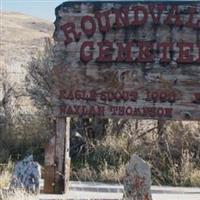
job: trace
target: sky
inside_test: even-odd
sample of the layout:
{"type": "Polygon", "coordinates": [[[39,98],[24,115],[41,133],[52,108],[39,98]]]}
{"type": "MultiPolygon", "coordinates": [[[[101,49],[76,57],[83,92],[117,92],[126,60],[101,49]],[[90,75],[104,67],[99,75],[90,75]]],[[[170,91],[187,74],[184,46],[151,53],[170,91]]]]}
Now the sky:
{"type": "MultiPolygon", "coordinates": [[[[55,20],[55,16],[54,11],[56,7],[65,1],[66,0],[0,0],[1,4],[0,5],[0,10],[7,11],[13,11],[31,15],[32,16],[53,21],[55,20]]],[[[184,1],[190,1],[188,0],[181,0],[184,1]]],[[[164,1],[159,0],[163,3],[164,1]]],[[[121,0],[123,1],[125,0],[121,0]]],[[[166,1],[168,0],[164,0],[166,1]]]]}
{"type": "Polygon", "coordinates": [[[36,17],[53,21],[55,20],[55,16],[54,11],[56,7],[65,1],[66,0],[0,0],[1,2],[1,10],[6,11],[11,11],[18,12],[31,15],[36,17]]]}

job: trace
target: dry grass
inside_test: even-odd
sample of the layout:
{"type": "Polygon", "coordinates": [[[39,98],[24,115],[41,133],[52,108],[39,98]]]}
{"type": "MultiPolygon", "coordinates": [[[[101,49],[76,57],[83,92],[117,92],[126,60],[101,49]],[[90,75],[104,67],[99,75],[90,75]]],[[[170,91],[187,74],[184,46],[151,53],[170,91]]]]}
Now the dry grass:
{"type": "Polygon", "coordinates": [[[125,174],[125,166],[123,165],[117,168],[108,166],[109,165],[105,163],[103,164],[102,165],[102,169],[99,170],[99,173],[97,173],[93,167],[89,167],[89,166],[87,163],[85,167],[81,168],[78,170],[73,170],[71,174],[72,179],[74,179],[78,181],[95,181],[108,182],[121,183],[123,182],[123,178],[125,174]]]}
{"type": "Polygon", "coordinates": [[[71,173],[71,177],[74,177],[72,178],[78,181],[96,181],[98,177],[97,178],[97,174],[95,170],[87,164],[82,168],[81,168],[78,170],[73,170],[71,173]]]}
{"type": "Polygon", "coordinates": [[[0,200],[39,200],[39,199],[36,195],[30,194],[29,194],[23,190],[17,190],[13,192],[1,192],[0,190],[0,200]]]}
{"type": "Polygon", "coordinates": [[[123,129],[119,130],[117,135],[110,130],[106,136],[100,140],[88,142],[87,151],[81,155],[77,155],[72,161],[73,171],[77,176],[72,175],[72,179],[93,181],[94,180],[110,182],[121,182],[123,178],[125,164],[129,161],[130,157],[133,153],[137,154],[149,163],[151,167],[153,184],[160,185],[189,186],[200,186],[200,177],[199,162],[198,157],[200,154],[199,147],[200,137],[200,123],[178,122],[167,122],[165,126],[164,133],[161,141],[163,145],[158,144],[159,139],[155,122],[142,122],[141,124],[139,121],[137,126],[134,125],[134,121],[130,121],[130,123],[126,123],[123,129]]]}
{"type": "Polygon", "coordinates": [[[0,173],[0,189],[6,188],[9,187],[10,182],[11,178],[11,173],[13,168],[13,164],[10,160],[7,165],[5,165],[0,173]]]}
{"type": "Polygon", "coordinates": [[[191,172],[190,181],[191,185],[195,187],[200,187],[200,170],[196,169],[195,169],[191,172]]]}
{"type": "Polygon", "coordinates": [[[122,136],[117,138],[117,137],[113,135],[109,135],[100,141],[89,141],[89,151],[85,153],[86,154],[76,159],[80,162],[73,162],[72,179],[84,181],[92,181],[113,182],[118,183],[122,182],[125,172],[125,163],[127,162],[122,159],[128,160],[128,153],[125,147],[127,144],[127,137],[122,136]],[[81,165],[80,167],[80,163],[82,163],[81,165]]]}
{"type": "Polygon", "coordinates": [[[0,175],[0,189],[8,187],[10,182],[11,176],[10,172],[6,171],[3,171],[0,175]]]}
{"type": "Polygon", "coordinates": [[[0,200],[39,200],[37,196],[32,194],[27,193],[25,190],[19,189],[14,191],[10,191],[8,188],[11,180],[12,172],[14,164],[10,161],[9,161],[7,165],[5,165],[1,171],[0,176],[0,200]]]}
{"type": "Polygon", "coordinates": [[[123,181],[123,179],[125,175],[125,167],[126,166],[122,165],[118,168],[117,169],[113,167],[114,168],[109,168],[107,164],[108,163],[104,163],[104,165],[101,171],[100,172],[99,176],[99,180],[105,182],[105,181],[108,182],[122,183],[123,181]]]}

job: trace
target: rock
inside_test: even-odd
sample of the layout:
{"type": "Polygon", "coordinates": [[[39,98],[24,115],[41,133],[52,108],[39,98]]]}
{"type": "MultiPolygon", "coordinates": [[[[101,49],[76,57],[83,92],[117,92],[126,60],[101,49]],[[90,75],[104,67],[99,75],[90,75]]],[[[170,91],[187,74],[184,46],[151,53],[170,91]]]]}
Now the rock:
{"type": "Polygon", "coordinates": [[[32,155],[28,157],[27,157],[21,161],[16,164],[12,175],[12,181],[11,179],[10,189],[24,189],[29,192],[38,193],[39,193],[40,189],[40,186],[39,181],[41,177],[41,169],[40,165],[36,162],[33,161],[33,157],[32,155]]]}
{"type": "Polygon", "coordinates": [[[152,200],[151,191],[151,173],[149,165],[143,160],[139,157],[137,155],[133,154],[130,161],[127,165],[126,168],[126,172],[124,180],[124,199],[133,200],[152,200]]]}

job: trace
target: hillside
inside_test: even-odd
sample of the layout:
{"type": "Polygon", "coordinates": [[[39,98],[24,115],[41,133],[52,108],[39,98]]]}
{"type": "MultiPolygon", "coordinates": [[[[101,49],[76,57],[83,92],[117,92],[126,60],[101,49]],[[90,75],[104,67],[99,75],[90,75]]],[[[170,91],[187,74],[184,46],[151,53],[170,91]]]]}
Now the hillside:
{"type": "Polygon", "coordinates": [[[1,40],[0,43],[1,48],[0,59],[1,72],[0,76],[1,84],[0,82],[1,90],[1,100],[3,95],[2,88],[2,81],[6,79],[3,75],[7,74],[6,78],[8,87],[14,87],[16,91],[19,88],[23,88],[23,85],[26,71],[23,66],[27,64],[28,61],[30,61],[31,57],[37,54],[38,50],[42,50],[45,43],[45,39],[52,37],[54,27],[52,22],[40,19],[34,17],[19,13],[13,12],[3,12],[1,16],[2,24],[0,35],[1,40]]]}
{"type": "Polygon", "coordinates": [[[19,72],[20,70],[19,65],[24,64],[30,59],[31,55],[34,55],[37,51],[37,50],[42,48],[44,44],[45,39],[52,36],[53,29],[53,25],[51,22],[39,19],[26,15],[18,13],[10,12],[2,12],[2,25],[0,34],[1,42],[1,56],[0,61],[6,66],[7,72],[19,72]]]}

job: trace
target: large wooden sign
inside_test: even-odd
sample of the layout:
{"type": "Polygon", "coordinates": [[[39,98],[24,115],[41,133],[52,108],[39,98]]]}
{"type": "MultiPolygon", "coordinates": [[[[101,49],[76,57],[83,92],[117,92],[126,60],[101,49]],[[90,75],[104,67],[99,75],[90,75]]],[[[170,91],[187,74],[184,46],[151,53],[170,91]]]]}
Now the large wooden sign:
{"type": "Polygon", "coordinates": [[[89,116],[147,119],[174,119],[200,120],[200,4],[195,2],[185,3],[175,3],[161,4],[125,2],[90,2],[66,2],[56,8],[56,14],[55,31],[54,36],[56,43],[57,64],[53,69],[55,81],[54,94],[54,112],[56,116],[89,116]]]}

